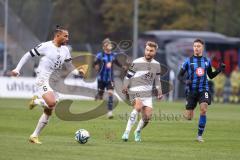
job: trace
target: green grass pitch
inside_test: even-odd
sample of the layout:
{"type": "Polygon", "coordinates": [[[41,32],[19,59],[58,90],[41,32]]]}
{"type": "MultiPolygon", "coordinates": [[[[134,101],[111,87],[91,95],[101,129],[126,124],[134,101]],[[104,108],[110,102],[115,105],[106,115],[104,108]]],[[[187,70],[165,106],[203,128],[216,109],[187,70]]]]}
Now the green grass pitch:
{"type": "MultiPolygon", "coordinates": [[[[136,159],[141,160],[145,159],[160,160],[211,160],[215,159],[220,160],[240,160],[240,106],[227,104],[214,104],[209,107],[207,119],[207,125],[204,136],[206,143],[198,143],[195,141],[199,114],[199,108],[196,109],[195,117],[193,121],[187,121],[182,118],[182,113],[184,109],[184,102],[176,102],[172,103],[164,102],[156,102],[154,110],[155,115],[149,125],[142,131],[142,142],[138,143],[134,142],[132,132],[128,142],[122,142],[121,137],[127,121],[126,116],[132,108],[121,102],[114,112],[115,116],[114,120],[109,120],[104,116],[91,120],[74,122],[61,120],[54,115],[51,119],[48,126],[42,132],[40,139],[44,144],[38,145],[28,143],[28,138],[34,129],[42,111],[41,107],[30,110],[27,108],[28,100],[10,99],[0,99],[0,160],[71,160],[77,160],[81,159],[92,160],[97,160],[101,159],[106,160],[132,160],[136,159]],[[91,136],[87,144],[81,145],[74,141],[74,132],[80,128],[84,128],[90,132],[91,136]]],[[[73,112],[81,112],[97,105],[95,101],[74,101],[72,109],[73,112]]]]}

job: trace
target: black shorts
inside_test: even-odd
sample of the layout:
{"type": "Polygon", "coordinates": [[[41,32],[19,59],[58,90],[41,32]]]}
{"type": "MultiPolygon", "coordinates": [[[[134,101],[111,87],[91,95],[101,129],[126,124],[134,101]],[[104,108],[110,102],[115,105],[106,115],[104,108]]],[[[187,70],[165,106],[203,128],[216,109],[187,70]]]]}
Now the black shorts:
{"type": "Polygon", "coordinates": [[[98,80],[98,90],[103,90],[104,92],[105,88],[108,90],[113,90],[114,88],[113,82],[109,81],[105,82],[107,81],[102,81],[98,80]]]}
{"type": "Polygon", "coordinates": [[[188,92],[186,95],[186,109],[189,110],[193,110],[196,108],[198,101],[200,105],[201,103],[206,102],[209,106],[211,103],[211,93],[210,95],[209,91],[204,91],[202,92],[188,92]]]}

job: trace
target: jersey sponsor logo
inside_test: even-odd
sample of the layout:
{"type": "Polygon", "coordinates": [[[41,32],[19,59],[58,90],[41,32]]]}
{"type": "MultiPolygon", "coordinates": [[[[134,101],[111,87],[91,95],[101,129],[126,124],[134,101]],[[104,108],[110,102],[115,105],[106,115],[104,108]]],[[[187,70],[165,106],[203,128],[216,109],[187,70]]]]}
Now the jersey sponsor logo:
{"type": "Polygon", "coordinates": [[[153,79],[153,73],[149,72],[145,74],[144,75],[142,78],[144,81],[149,81],[147,82],[152,83],[153,79]]]}
{"type": "Polygon", "coordinates": [[[110,62],[109,61],[106,65],[106,68],[110,69],[112,67],[112,63],[110,62]]]}
{"type": "Polygon", "coordinates": [[[200,77],[204,75],[204,73],[205,73],[203,68],[199,67],[196,69],[196,73],[198,77],[200,77]]]}

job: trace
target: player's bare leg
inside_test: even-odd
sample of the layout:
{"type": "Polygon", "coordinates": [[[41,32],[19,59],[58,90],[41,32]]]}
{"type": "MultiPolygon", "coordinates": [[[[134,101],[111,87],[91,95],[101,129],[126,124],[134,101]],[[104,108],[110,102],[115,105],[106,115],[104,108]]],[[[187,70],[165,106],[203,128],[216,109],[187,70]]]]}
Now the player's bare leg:
{"type": "Polygon", "coordinates": [[[107,115],[109,119],[112,119],[113,117],[112,108],[113,110],[113,91],[114,90],[110,89],[108,91],[108,114],[107,115]]]}
{"type": "Polygon", "coordinates": [[[130,117],[129,117],[125,131],[122,137],[123,140],[126,141],[128,140],[129,134],[131,130],[131,129],[136,122],[138,115],[138,114],[142,109],[142,101],[138,98],[136,98],[133,103],[134,108],[130,114],[130,117]]]}
{"type": "Polygon", "coordinates": [[[137,141],[137,142],[141,141],[141,135],[140,137],[141,130],[145,127],[146,127],[150,120],[152,116],[152,108],[150,107],[144,106],[142,110],[142,117],[139,121],[138,125],[134,133],[135,137],[135,141],[137,141]]]}
{"type": "Polygon", "coordinates": [[[200,142],[204,142],[203,138],[202,137],[205,127],[206,123],[206,116],[208,105],[206,102],[204,102],[200,104],[200,115],[198,127],[198,135],[197,140],[200,142]]]}
{"type": "Polygon", "coordinates": [[[220,103],[223,103],[224,102],[223,93],[223,89],[219,89],[218,98],[220,103]]]}
{"type": "Polygon", "coordinates": [[[188,120],[192,120],[194,115],[194,110],[185,110],[184,114],[184,118],[188,120]]]}
{"type": "Polygon", "coordinates": [[[30,142],[38,144],[42,144],[41,143],[38,138],[38,137],[43,129],[47,124],[52,113],[52,111],[54,108],[56,104],[56,99],[54,93],[51,91],[50,91],[46,93],[42,96],[48,106],[45,108],[43,113],[40,118],[36,127],[34,131],[30,137],[29,140],[30,142]]]}

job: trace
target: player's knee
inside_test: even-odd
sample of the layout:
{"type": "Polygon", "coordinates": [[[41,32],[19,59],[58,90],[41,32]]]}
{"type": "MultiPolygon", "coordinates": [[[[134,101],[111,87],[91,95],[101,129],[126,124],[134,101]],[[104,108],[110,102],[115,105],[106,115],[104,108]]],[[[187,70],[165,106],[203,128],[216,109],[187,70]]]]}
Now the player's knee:
{"type": "Polygon", "coordinates": [[[136,107],[135,105],[134,109],[139,113],[141,112],[141,107],[136,107]]]}
{"type": "Polygon", "coordinates": [[[139,113],[141,111],[142,107],[142,102],[140,101],[135,101],[134,106],[134,107],[139,113]]]}
{"type": "Polygon", "coordinates": [[[103,99],[103,97],[104,91],[102,90],[98,90],[97,99],[101,99],[99,100],[103,99]]]}
{"type": "Polygon", "coordinates": [[[201,115],[206,115],[207,111],[207,109],[203,108],[205,109],[201,109],[200,112],[201,115]]]}
{"type": "Polygon", "coordinates": [[[111,90],[109,90],[108,93],[109,96],[113,96],[113,91],[111,90]]]}
{"type": "Polygon", "coordinates": [[[53,109],[55,107],[56,103],[55,99],[54,101],[48,101],[47,104],[50,109],[53,109]]]}

